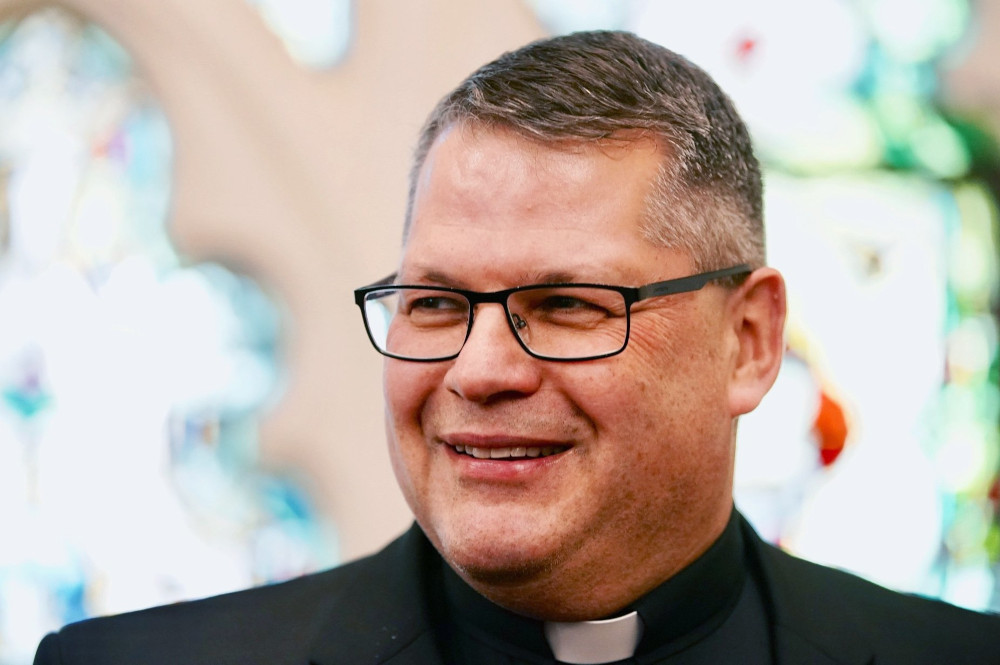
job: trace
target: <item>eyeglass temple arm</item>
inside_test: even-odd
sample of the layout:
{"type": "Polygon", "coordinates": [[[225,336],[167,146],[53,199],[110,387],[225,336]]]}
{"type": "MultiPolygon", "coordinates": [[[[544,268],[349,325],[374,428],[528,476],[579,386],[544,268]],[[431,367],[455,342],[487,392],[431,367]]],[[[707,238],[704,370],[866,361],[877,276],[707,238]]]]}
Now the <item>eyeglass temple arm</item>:
{"type": "Polygon", "coordinates": [[[639,289],[638,299],[641,300],[649,298],[699,290],[711,281],[733,276],[749,274],[752,270],[749,264],[742,264],[724,269],[702,273],[688,277],[671,280],[648,285],[639,289]]]}

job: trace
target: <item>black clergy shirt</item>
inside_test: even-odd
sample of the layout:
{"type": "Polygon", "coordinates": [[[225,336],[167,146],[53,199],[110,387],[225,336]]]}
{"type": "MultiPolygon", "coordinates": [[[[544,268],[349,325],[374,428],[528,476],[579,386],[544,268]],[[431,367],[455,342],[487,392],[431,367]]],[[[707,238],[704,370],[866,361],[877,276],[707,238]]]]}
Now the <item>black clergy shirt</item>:
{"type": "MultiPolygon", "coordinates": [[[[738,663],[742,665],[764,665],[773,662],[768,616],[759,585],[748,571],[738,517],[734,511],[723,533],[705,553],[686,568],[619,613],[638,612],[644,627],[634,658],[616,661],[616,665],[688,665],[738,663]]],[[[544,623],[505,610],[479,595],[443,562],[439,582],[443,589],[443,603],[439,610],[443,615],[438,636],[447,661],[455,665],[550,665],[557,663],[544,634],[544,623]]]]}

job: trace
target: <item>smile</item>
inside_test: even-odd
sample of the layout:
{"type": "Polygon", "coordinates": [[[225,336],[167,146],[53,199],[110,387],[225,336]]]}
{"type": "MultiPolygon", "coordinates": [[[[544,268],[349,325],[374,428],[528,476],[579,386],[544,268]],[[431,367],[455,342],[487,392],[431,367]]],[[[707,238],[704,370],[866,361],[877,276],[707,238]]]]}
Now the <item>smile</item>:
{"type": "Polygon", "coordinates": [[[518,459],[546,457],[560,453],[568,449],[568,446],[520,447],[478,447],[462,445],[449,446],[458,453],[470,456],[479,459],[518,459]]]}

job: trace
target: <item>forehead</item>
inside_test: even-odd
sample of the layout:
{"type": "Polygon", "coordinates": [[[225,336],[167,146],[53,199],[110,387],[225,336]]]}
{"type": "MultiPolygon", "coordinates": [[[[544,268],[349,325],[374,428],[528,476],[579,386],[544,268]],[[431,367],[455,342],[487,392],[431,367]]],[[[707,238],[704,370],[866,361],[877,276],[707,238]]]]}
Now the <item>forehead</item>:
{"type": "Polygon", "coordinates": [[[553,145],[526,138],[511,131],[459,126],[442,133],[428,154],[416,184],[410,229],[404,251],[401,273],[406,277],[451,270],[496,276],[498,281],[524,281],[511,273],[579,273],[580,278],[598,279],[646,274],[647,264],[664,260],[665,248],[653,246],[641,232],[649,197],[664,154],[650,139],[613,140],[598,142],[567,142],[553,145]]]}

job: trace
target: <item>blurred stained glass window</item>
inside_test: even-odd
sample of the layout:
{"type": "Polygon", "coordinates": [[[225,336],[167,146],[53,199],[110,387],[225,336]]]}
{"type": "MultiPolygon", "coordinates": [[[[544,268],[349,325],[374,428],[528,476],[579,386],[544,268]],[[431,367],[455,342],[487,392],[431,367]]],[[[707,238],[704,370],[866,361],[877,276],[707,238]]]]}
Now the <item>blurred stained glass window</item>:
{"type": "Polygon", "coordinates": [[[133,69],[129,55],[99,28],[52,8],[0,26],[0,321],[0,565],[0,664],[28,663],[42,634],[70,620],[217,593],[298,574],[330,563],[334,550],[300,482],[259,470],[255,427],[260,413],[280,392],[281,310],[253,280],[215,264],[193,264],[175,251],[166,226],[172,165],[170,128],[157,103],[133,69]]]}

